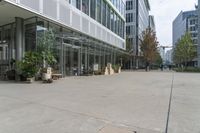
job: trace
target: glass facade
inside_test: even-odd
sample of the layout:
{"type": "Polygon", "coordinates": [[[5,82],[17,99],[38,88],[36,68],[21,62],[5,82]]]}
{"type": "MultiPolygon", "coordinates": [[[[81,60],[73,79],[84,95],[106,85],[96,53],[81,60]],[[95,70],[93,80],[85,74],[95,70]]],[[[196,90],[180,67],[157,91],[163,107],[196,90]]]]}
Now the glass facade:
{"type": "Polygon", "coordinates": [[[96,19],[96,0],[92,0],[90,3],[90,16],[94,19],[96,19]]]}
{"type": "Polygon", "coordinates": [[[89,15],[89,0],[82,0],[82,10],[85,14],[89,15]]]}
{"type": "Polygon", "coordinates": [[[102,19],[101,15],[102,17],[101,12],[101,0],[97,0],[97,16],[96,20],[101,23],[101,17],[102,19]]]}
{"type": "Polygon", "coordinates": [[[111,2],[120,13],[124,16],[125,14],[125,4],[123,0],[110,0],[111,2]]]}
{"type": "Polygon", "coordinates": [[[80,10],[81,8],[81,0],[71,0],[71,4],[76,7],[76,8],[80,10]]]}
{"type": "Polygon", "coordinates": [[[111,2],[116,8],[120,15],[114,10],[106,0],[82,0],[82,9],[80,9],[80,0],[72,0],[70,3],[77,8],[81,10],[86,14],[100,23],[104,26],[106,27],[119,36],[124,39],[124,32],[125,21],[121,18],[120,14],[121,15],[124,16],[125,11],[125,5],[123,1],[124,0],[111,0],[111,2]],[[124,28],[121,28],[122,27],[124,28]]]}
{"type": "MultiPolygon", "coordinates": [[[[63,76],[68,76],[89,74],[93,74],[94,70],[94,65],[98,65],[98,70],[103,70],[108,63],[115,64],[121,64],[121,57],[122,53],[120,52],[118,48],[112,46],[94,39],[87,36],[63,27],[43,19],[38,17],[32,17],[34,18],[27,19],[23,21],[24,29],[24,38],[23,36],[24,42],[23,48],[24,53],[30,51],[39,51],[42,47],[46,46],[45,48],[51,49],[55,58],[58,62],[50,66],[58,73],[62,73],[63,76]],[[43,41],[45,36],[51,34],[51,39],[48,43],[48,45],[44,45],[43,41]]],[[[2,72],[11,67],[9,63],[11,59],[15,60],[16,42],[15,38],[16,34],[15,29],[15,23],[4,26],[0,26],[0,77],[2,72]]]]}

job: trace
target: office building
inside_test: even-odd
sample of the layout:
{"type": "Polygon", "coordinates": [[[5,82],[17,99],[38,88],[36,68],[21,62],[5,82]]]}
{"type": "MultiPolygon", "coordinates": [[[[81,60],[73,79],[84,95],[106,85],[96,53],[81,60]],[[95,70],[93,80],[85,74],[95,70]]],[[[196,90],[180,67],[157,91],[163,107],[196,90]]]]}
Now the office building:
{"type": "Polygon", "coordinates": [[[116,64],[120,60],[119,55],[126,49],[125,40],[125,0],[46,0],[0,0],[0,72],[10,69],[10,60],[21,61],[26,51],[37,51],[37,47],[42,36],[47,32],[52,32],[53,36],[53,45],[57,62],[54,68],[65,76],[70,75],[74,75],[74,71],[76,70],[79,76],[84,71],[92,71],[94,65],[98,65],[98,69],[104,68],[109,63],[116,64]]]}
{"type": "Polygon", "coordinates": [[[149,16],[149,28],[155,32],[156,32],[156,28],[155,23],[154,16],[150,15],[149,16]]]}
{"type": "Polygon", "coordinates": [[[181,38],[186,32],[190,33],[193,41],[194,45],[197,45],[197,42],[198,38],[197,40],[198,28],[198,17],[197,10],[192,10],[194,11],[187,11],[185,12],[181,11],[178,16],[177,16],[173,22],[173,46],[175,47],[178,42],[181,38]]]}
{"type": "Polygon", "coordinates": [[[142,63],[139,59],[142,55],[140,48],[140,43],[139,38],[141,38],[141,33],[149,27],[149,17],[150,5],[148,0],[126,0],[126,34],[127,42],[131,45],[129,50],[132,55],[133,53],[134,58],[131,64],[132,64],[133,68],[137,68],[141,66],[142,64],[142,63]]]}
{"type": "MultiPolygon", "coordinates": [[[[197,10],[193,10],[191,11],[184,11],[186,12],[181,11],[178,16],[177,16],[173,22],[173,47],[175,48],[177,44],[181,38],[185,33],[190,33],[192,38],[193,43],[197,49],[198,41],[198,14],[197,10]]],[[[194,58],[192,62],[193,66],[197,66],[197,58],[194,58]]]]}

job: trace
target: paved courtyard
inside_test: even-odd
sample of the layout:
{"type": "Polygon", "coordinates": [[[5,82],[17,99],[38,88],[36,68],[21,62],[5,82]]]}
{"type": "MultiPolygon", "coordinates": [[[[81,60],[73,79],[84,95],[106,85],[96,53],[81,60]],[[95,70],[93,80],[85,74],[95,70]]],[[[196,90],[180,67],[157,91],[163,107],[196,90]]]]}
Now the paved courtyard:
{"type": "Polygon", "coordinates": [[[39,83],[27,84],[0,82],[0,133],[137,133],[162,133],[165,131],[171,87],[173,86],[173,93],[171,110],[169,122],[169,133],[200,133],[200,74],[178,73],[174,73],[174,83],[172,86],[173,72],[124,72],[120,74],[111,76],[72,77],[62,79],[51,84],[43,84],[39,83]]]}

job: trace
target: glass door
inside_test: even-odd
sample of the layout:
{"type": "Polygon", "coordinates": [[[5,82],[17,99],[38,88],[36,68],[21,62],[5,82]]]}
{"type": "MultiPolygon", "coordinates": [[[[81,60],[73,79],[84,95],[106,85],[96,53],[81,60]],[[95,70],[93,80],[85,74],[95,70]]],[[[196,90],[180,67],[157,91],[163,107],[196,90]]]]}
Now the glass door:
{"type": "Polygon", "coordinates": [[[73,46],[74,45],[64,43],[63,46],[63,66],[64,76],[76,76],[80,75],[81,66],[80,63],[81,65],[80,60],[81,62],[80,57],[81,56],[80,53],[81,55],[80,49],[79,47],[73,46]]]}

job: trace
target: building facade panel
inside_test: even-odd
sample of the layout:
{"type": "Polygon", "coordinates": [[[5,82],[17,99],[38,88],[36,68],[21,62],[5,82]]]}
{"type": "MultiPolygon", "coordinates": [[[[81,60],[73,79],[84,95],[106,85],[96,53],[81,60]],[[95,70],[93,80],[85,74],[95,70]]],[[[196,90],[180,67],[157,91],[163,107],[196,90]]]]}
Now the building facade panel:
{"type": "MultiPolygon", "coordinates": [[[[68,20],[72,22],[71,26],[67,24],[69,23],[63,23],[67,26],[75,28],[75,30],[78,30],[85,33],[82,29],[79,25],[83,26],[82,25],[82,24],[83,23],[79,24],[79,19],[82,20],[81,17],[85,16],[81,13],[83,12],[84,13],[88,15],[90,14],[89,11],[88,6],[85,6],[87,2],[88,1],[82,1],[82,3],[80,6],[78,1],[74,2],[74,1],[70,4],[67,4],[66,0],[51,0],[46,4],[42,4],[43,6],[40,12],[38,11],[36,11],[36,13],[41,14],[41,13],[44,14],[45,17],[48,17],[59,22],[63,22],[63,15],[64,13],[60,11],[64,11],[64,6],[67,11],[69,10],[72,11],[71,16],[68,17],[68,19],[72,18],[72,20],[68,20]],[[82,12],[77,10],[72,8],[75,8],[70,5],[76,6],[77,9],[81,8],[82,12]],[[65,7],[64,5],[63,7],[63,3],[66,3],[65,7]]],[[[126,25],[125,24],[123,16],[121,12],[115,8],[112,10],[114,14],[114,21],[113,23],[111,17],[111,26],[114,22],[114,28],[110,30],[111,29],[106,29],[109,33],[119,37],[118,38],[119,41],[124,40],[124,41],[125,44],[125,39],[124,39],[125,35],[124,36],[125,32],[124,28],[121,30],[119,30],[119,28],[120,24],[123,24],[122,27],[126,25]],[[121,23],[119,23],[119,22],[116,20],[120,18],[121,23]]],[[[103,17],[99,18],[97,17],[102,15],[102,2],[99,2],[100,4],[99,8],[98,6],[98,0],[96,5],[97,7],[96,19],[101,23],[100,25],[102,31],[104,27],[110,27],[104,22],[103,18],[107,18],[108,17],[103,17]],[[99,11],[99,15],[98,13],[99,11]]],[[[40,4],[39,7],[41,7],[41,3],[45,2],[43,1],[45,0],[36,0],[38,4],[39,3],[40,4]]],[[[25,3],[27,5],[25,5],[28,9],[32,10],[32,7],[29,6],[29,4],[25,3]]],[[[86,17],[90,22],[93,21],[92,18],[88,17],[86,17]]],[[[99,26],[99,25],[96,21],[94,25],[99,26]]],[[[22,4],[20,0],[18,4],[22,4]]],[[[106,41],[109,45],[111,43],[106,41]]],[[[89,32],[86,33],[89,35],[91,36],[91,34],[88,34],[89,32]]],[[[107,1],[108,3],[106,4],[111,4],[107,1]]],[[[99,35],[102,40],[101,35],[99,35]]],[[[10,1],[12,0],[8,0],[6,1],[10,1]]],[[[113,44],[111,44],[111,45],[115,45],[113,44]]],[[[22,7],[24,6],[23,4],[22,7]]],[[[110,8],[112,7],[111,5],[110,8]]]]}
{"type": "Polygon", "coordinates": [[[20,2],[21,4],[30,8],[34,10],[39,11],[40,9],[40,3],[39,2],[41,1],[37,0],[33,0],[35,1],[29,0],[20,0],[20,2]]]}

